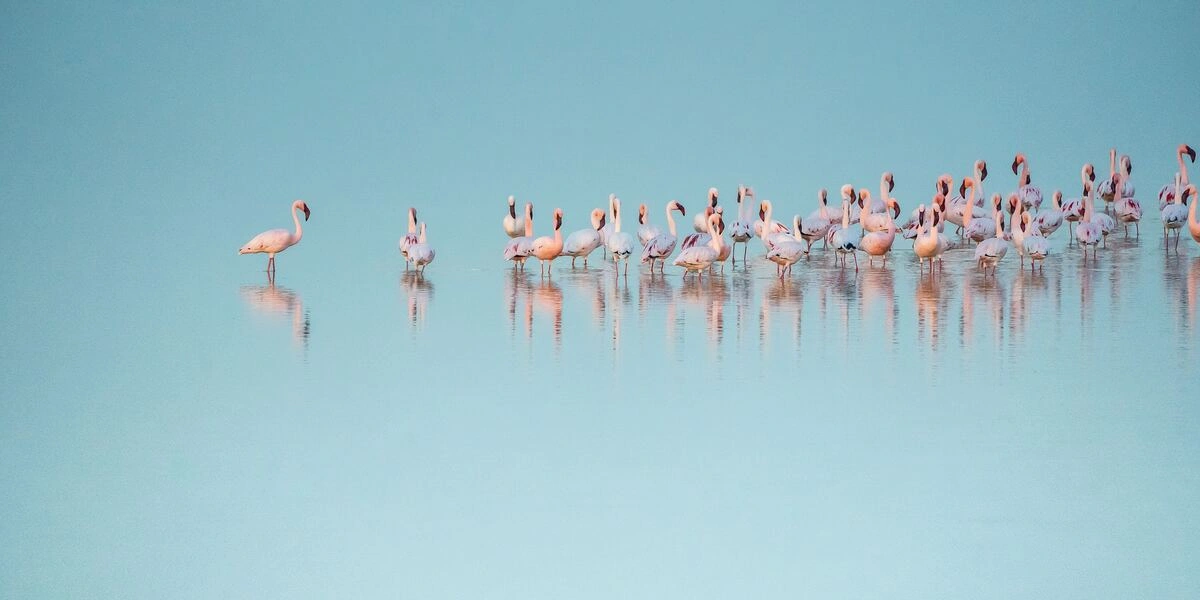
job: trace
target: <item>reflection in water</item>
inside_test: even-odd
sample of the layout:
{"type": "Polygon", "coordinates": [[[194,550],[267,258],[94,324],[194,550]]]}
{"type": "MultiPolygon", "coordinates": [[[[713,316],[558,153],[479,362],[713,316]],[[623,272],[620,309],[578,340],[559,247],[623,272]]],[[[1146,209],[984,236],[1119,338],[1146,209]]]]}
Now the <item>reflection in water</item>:
{"type": "Polygon", "coordinates": [[[937,348],[939,344],[943,317],[948,311],[947,307],[948,297],[953,293],[949,283],[944,276],[930,273],[920,275],[915,294],[915,299],[918,327],[918,335],[928,334],[928,347],[937,348]]]}
{"type": "Polygon", "coordinates": [[[242,286],[239,291],[242,298],[255,312],[269,316],[281,316],[291,319],[293,341],[307,350],[311,328],[309,316],[304,310],[302,299],[297,293],[287,288],[277,286],[272,283],[265,286],[242,286]]]}
{"type": "Polygon", "coordinates": [[[400,277],[400,287],[406,298],[406,302],[410,323],[414,326],[423,325],[428,307],[434,293],[434,286],[420,271],[405,271],[400,277]]]}
{"type": "Polygon", "coordinates": [[[705,314],[707,338],[716,345],[722,340],[724,326],[723,322],[724,306],[729,296],[728,285],[725,275],[715,274],[705,278],[702,282],[699,278],[686,278],[682,281],[677,300],[686,306],[698,308],[705,314]]]}
{"type": "Polygon", "coordinates": [[[563,304],[563,293],[561,287],[551,279],[544,277],[540,278],[537,284],[532,283],[528,275],[519,271],[511,272],[506,281],[506,294],[507,310],[510,321],[510,333],[515,335],[519,313],[524,326],[525,339],[533,339],[534,321],[535,313],[547,314],[550,318],[556,350],[560,348],[563,322],[562,316],[563,304]]]}
{"type": "Polygon", "coordinates": [[[862,296],[860,300],[860,321],[867,323],[876,306],[882,307],[885,331],[888,338],[894,345],[896,341],[896,323],[898,319],[898,309],[895,299],[895,291],[894,274],[891,268],[886,267],[873,267],[869,266],[862,272],[862,296]]]}

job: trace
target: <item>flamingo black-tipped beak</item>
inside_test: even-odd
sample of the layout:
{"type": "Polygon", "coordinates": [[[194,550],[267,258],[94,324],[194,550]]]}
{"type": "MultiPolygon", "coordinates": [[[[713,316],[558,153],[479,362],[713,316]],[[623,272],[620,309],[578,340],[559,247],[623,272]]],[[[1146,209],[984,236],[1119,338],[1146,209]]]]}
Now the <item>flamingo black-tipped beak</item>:
{"type": "Polygon", "coordinates": [[[309,220],[309,218],[311,214],[309,207],[305,204],[301,206],[305,216],[305,221],[309,220]]]}
{"type": "Polygon", "coordinates": [[[959,195],[965,198],[966,196],[965,192],[966,188],[965,181],[960,184],[959,193],[959,195]]]}
{"type": "Polygon", "coordinates": [[[764,209],[760,207],[759,215],[759,219],[761,220],[765,220],[765,209],[764,209]]]}
{"type": "Polygon", "coordinates": [[[509,205],[509,209],[510,217],[514,219],[516,218],[515,208],[514,204],[510,203],[509,205]]]}
{"type": "Polygon", "coordinates": [[[1133,168],[1132,161],[1130,160],[1128,161],[1127,162],[1128,170],[1128,174],[1132,175],[1133,168]]]}
{"type": "Polygon", "coordinates": [[[681,214],[681,215],[686,216],[686,210],[684,206],[682,204],[676,203],[675,207],[678,209],[681,214]]]}
{"type": "Polygon", "coordinates": [[[603,229],[606,225],[606,217],[602,215],[599,221],[599,225],[598,229],[603,229]]]}
{"type": "Polygon", "coordinates": [[[1018,174],[1018,167],[1019,163],[1015,158],[1012,164],[1011,163],[1011,168],[1014,175],[1018,174]]]}
{"type": "Polygon", "coordinates": [[[901,209],[898,203],[894,201],[893,206],[893,210],[894,214],[893,218],[897,218],[899,217],[901,213],[901,209]]]}
{"type": "Polygon", "coordinates": [[[948,195],[949,191],[949,184],[943,181],[939,185],[942,195],[948,195]]]}
{"type": "Polygon", "coordinates": [[[889,176],[888,183],[889,184],[888,191],[890,192],[894,190],[894,178],[890,177],[889,176]]]}
{"type": "Polygon", "coordinates": [[[1185,146],[1185,152],[1193,163],[1196,161],[1196,152],[1193,148],[1189,146],[1185,146]]]}
{"type": "Polygon", "coordinates": [[[980,180],[982,181],[986,180],[987,176],[988,176],[988,172],[986,163],[984,163],[982,167],[981,172],[980,180]]]}
{"type": "Polygon", "coordinates": [[[561,228],[562,222],[562,216],[560,215],[556,215],[556,218],[555,229],[557,229],[561,228]]]}

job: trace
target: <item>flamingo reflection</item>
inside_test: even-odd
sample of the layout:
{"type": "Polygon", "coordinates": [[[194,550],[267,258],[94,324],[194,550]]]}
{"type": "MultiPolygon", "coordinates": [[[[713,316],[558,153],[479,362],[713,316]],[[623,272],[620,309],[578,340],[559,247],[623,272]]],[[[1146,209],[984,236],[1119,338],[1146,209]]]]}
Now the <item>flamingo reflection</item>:
{"type": "Polygon", "coordinates": [[[423,325],[424,323],[429,304],[432,299],[434,291],[434,285],[419,271],[405,271],[400,277],[399,283],[401,290],[405,297],[410,323],[414,326],[423,325]]]}
{"type": "Polygon", "coordinates": [[[278,287],[272,282],[264,286],[242,286],[239,291],[241,296],[254,312],[271,318],[282,317],[291,319],[293,341],[307,350],[311,327],[309,316],[304,309],[302,299],[296,292],[284,287],[278,287]]]}

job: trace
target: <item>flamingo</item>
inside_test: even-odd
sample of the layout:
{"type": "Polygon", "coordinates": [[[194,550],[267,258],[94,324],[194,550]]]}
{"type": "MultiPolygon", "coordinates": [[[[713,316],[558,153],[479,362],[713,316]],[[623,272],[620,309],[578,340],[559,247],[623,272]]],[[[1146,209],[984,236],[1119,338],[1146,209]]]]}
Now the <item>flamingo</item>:
{"type": "Polygon", "coordinates": [[[975,250],[975,257],[980,268],[986,273],[986,266],[992,266],[992,275],[995,276],[998,263],[1003,259],[1007,252],[1009,244],[1003,237],[1004,229],[1002,213],[998,205],[993,211],[994,229],[995,233],[994,237],[984,240],[978,244],[975,250]]]}
{"type": "MultiPolygon", "coordinates": [[[[710,187],[708,191],[708,201],[704,210],[699,214],[695,215],[693,223],[695,232],[704,233],[708,232],[707,225],[707,220],[709,215],[713,214],[717,208],[718,198],[718,190],[714,187],[710,187]]],[[[681,214],[686,214],[681,208],[681,214]]]]}
{"type": "Polygon", "coordinates": [[[1022,218],[1020,224],[1020,228],[1025,235],[1023,243],[1024,252],[1030,256],[1031,271],[1040,263],[1044,272],[1044,260],[1049,254],[1050,250],[1050,246],[1049,242],[1043,234],[1040,228],[1036,226],[1028,213],[1022,213],[1022,218]]]}
{"type": "Polygon", "coordinates": [[[768,251],[774,246],[775,242],[781,240],[785,241],[792,237],[787,227],[778,221],[772,220],[773,204],[770,200],[765,200],[760,203],[760,221],[755,224],[757,230],[757,234],[761,237],[765,248],[768,251]],[[768,222],[771,226],[767,226],[768,222]]]}
{"type": "Polygon", "coordinates": [[[1053,208],[1043,212],[1039,212],[1033,219],[1033,224],[1043,236],[1048,238],[1051,235],[1060,227],[1064,219],[1061,190],[1055,190],[1052,197],[1053,208]]]}
{"type": "Polygon", "coordinates": [[[1169,244],[1169,233],[1173,230],[1176,234],[1176,240],[1175,246],[1177,250],[1180,231],[1185,223],[1189,221],[1190,213],[1186,205],[1186,197],[1180,193],[1182,184],[1182,176],[1178,172],[1175,176],[1175,187],[1172,194],[1172,202],[1160,212],[1164,230],[1164,245],[1169,244]]]}
{"type": "MultiPolygon", "coordinates": [[[[994,219],[990,220],[974,216],[974,209],[963,211],[963,221],[962,236],[969,240],[978,243],[995,236],[994,219]]],[[[971,190],[965,206],[973,207],[975,202],[977,182],[974,178],[968,177],[963,179],[960,188],[960,195],[966,195],[967,187],[971,190]]],[[[993,212],[998,208],[999,194],[993,196],[993,212]]]]}
{"type": "Polygon", "coordinates": [[[592,227],[572,232],[565,240],[561,254],[572,258],[572,268],[576,267],[574,262],[579,258],[583,258],[585,269],[588,265],[588,257],[601,243],[600,231],[605,225],[605,214],[603,210],[598,208],[591,211],[591,219],[592,227]]]}
{"type": "Polygon", "coordinates": [[[1140,237],[1140,221],[1143,211],[1141,205],[1132,195],[1133,186],[1126,183],[1131,172],[1132,165],[1128,155],[1121,157],[1121,169],[1115,176],[1112,186],[1121,192],[1115,196],[1115,211],[1117,218],[1122,224],[1124,228],[1125,237],[1128,237],[1128,224],[1134,224],[1137,237],[1140,237]]]}
{"type": "Polygon", "coordinates": [[[408,249],[413,244],[418,243],[417,226],[417,217],[415,208],[408,209],[408,226],[407,233],[399,240],[399,250],[405,260],[406,271],[408,267],[408,249]]]}
{"type": "MultiPolygon", "coordinates": [[[[918,226],[918,231],[914,241],[914,253],[919,257],[922,273],[927,258],[930,264],[930,271],[932,275],[935,258],[940,262],[942,253],[946,250],[948,244],[944,244],[945,239],[940,239],[938,227],[942,214],[936,209],[932,210],[929,219],[929,226],[926,228],[926,209],[924,203],[918,207],[919,215],[917,220],[918,226]]],[[[935,205],[938,200],[945,201],[944,196],[935,197],[935,205]]]]}
{"type": "Polygon", "coordinates": [[[873,265],[873,259],[878,256],[883,257],[883,262],[886,267],[887,256],[893,245],[897,229],[892,218],[893,211],[897,217],[900,211],[899,206],[895,199],[888,196],[886,200],[892,212],[885,209],[884,215],[886,219],[885,226],[880,230],[864,234],[860,243],[860,248],[868,255],[869,265],[873,265]]]}
{"type": "MultiPolygon", "coordinates": [[[[508,198],[508,215],[503,218],[503,227],[507,235],[511,238],[515,238],[527,235],[523,218],[517,216],[515,209],[515,199],[511,194],[508,198]]],[[[412,228],[409,233],[413,233],[412,228]]]]}
{"type": "Polygon", "coordinates": [[[1016,192],[1010,194],[1008,201],[1008,211],[1011,216],[1009,223],[1009,237],[1021,260],[1021,266],[1023,270],[1025,256],[1025,245],[1027,226],[1025,217],[1030,216],[1025,210],[1024,204],[1020,199],[1016,192]]]}
{"type": "Polygon", "coordinates": [[[290,211],[294,221],[295,229],[294,233],[284,229],[274,229],[262,232],[250,240],[238,250],[240,254],[267,253],[269,257],[267,268],[268,274],[273,277],[275,270],[275,255],[300,242],[303,234],[302,227],[296,211],[301,210],[305,216],[305,222],[309,219],[311,212],[304,200],[296,200],[292,203],[290,211]]]}
{"type": "Polygon", "coordinates": [[[512,238],[505,247],[503,257],[507,260],[513,261],[515,271],[519,266],[523,271],[525,262],[532,252],[532,245],[534,240],[532,231],[533,225],[533,204],[527,202],[525,206],[525,215],[523,220],[524,230],[524,235],[519,237],[512,238]]]}
{"type": "MultiPolygon", "coordinates": [[[[1081,219],[1084,212],[1084,206],[1085,198],[1080,198],[1068,200],[1063,206],[1063,210],[1064,220],[1070,223],[1078,223],[1081,219]]],[[[1081,170],[1081,181],[1084,187],[1084,197],[1086,195],[1089,183],[1095,180],[1094,167],[1089,163],[1084,165],[1081,170]]],[[[1069,224],[1069,236],[1072,244],[1076,237],[1069,224]]]]}
{"type": "MultiPolygon", "coordinates": [[[[870,212],[860,216],[860,221],[865,232],[882,232],[895,225],[893,215],[889,214],[889,210],[894,212],[894,217],[898,217],[900,212],[899,204],[893,199],[885,194],[883,201],[885,204],[883,212],[870,212]]],[[[870,194],[869,190],[863,189],[861,192],[864,204],[871,204],[870,194]]],[[[889,177],[889,183],[891,173],[886,173],[889,177]]]]}
{"type": "Polygon", "coordinates": [[[808,243],[808,250],[811,251],[812,244],[819,239],[824,240],[829,230],[831,220],[827,205],[827,197],[828,193],[825,188],[821,188],[818,192],[818,209],[814,211],[807,217],[801,220],[804,229],[801,233],[802,238],[808,243]]]}
{"type": "MultiPolygon", "coordinates": [[[[721,273],[724,274],[724,263],[732,256],[732,247],[724,243],[722,238],[716,261],[721,263],[721,273]]],[[[721,207],[717,207],[715,214],[717,218],[716,232],[718,237],[723,236],[725,228],[721,207]]],[[[711,239],[711,235],[705,234],[700,237],[705,238],[703,243],[708,244],[711,239]]]]}
{"type": "Polygon", "coordinates": [[[422,275],[427,265],[434,261],[436,254],[435,250],[427,243],[426,230],[426,222],[420,222],[420,232],[417,243],[411,245],[408,249],[408,253],[407,257],[412,263],[417,272],[422,275]]]}
{"type": "Polygon", "coordinates": [[[613,230],[606,243],[607,251],[613,255],[614,267],[621,261],[625,263],[624,274],[628,273],[628,260],[633,251],[634,245],[633,236],[627,232],[621,232],[620,207],[620,200],[613,195],[611,199],[613,222],[613,230]]]}
{"type": "MultiPolygon", "coordinates": [[[[857,202],[857,197],[854,189],[851,184],[845,184],[840,188],[840,193],[843,203],[849,202],[853,203],[857,202]]],[[[842,224],[841,217],[835,219],[831,218],[828,230],[827,231],[825,241],[825,246],[829,245],[834,232],[841,228],[842,224]]],[[[852,224],[857,222],[857,215],[852,215],[850,221],[852,224]]]]}
{"type": "MultiPolygon", "coordinates": [[[[947,207],[943,216],[944,220],[954,224],[959,228],[957,233],[961,236],[965,227],[965,223],[972,218],[986,218],[989,214],[982,208],[985,197],[982,183],[986,178],[988,174],[986,161],[976,160],[973,167],[973,174],[975,182],[976,201],[970,202],[966,199],[964,188],[960,185],[959,194],[945,202],[947,207]],[[970,218],[965,214],[969,206],[970,210],[970,218]]],[[[949,174],[940,175],[937,183],[938,191],[944,197],[949,195],[953,180],[949,174]]]]}
{"type": "MultiPolygon", "coordinates": [[[[1185,187],[1190,183],[1185,162],[1182,157],[1186,154],[1193,164],[1196,158],[1196,151],[1186,144],[1180,144],[1177,149],[1177,159],[1181,176],[1181,185],[1185,187]]],[[[1173,201],[1172,194],[1176,192],[1170,183],[1162,187],[1159,194],[1159,203],[1160,211],[1173,201]]]]}
{"type": "Polygon", "coordinates": [[[1084,252],[1086,259],[1088,246],[1092,247],[1093,258],[1096,258],[1097,246],[1100,242],[1103,234],[1100,225],[1091,219],[1094,210],[1093,201],[1093,185],[1091,181],[1085,179],[1084,186],[1084,198],[1082,204],[1080,221],[1075,228],[1075,236],[1084,252]]]}
{"type": "Polygon", "coordinates": [[[644,247],[653,239],[662,234],[661,229],[654,225],[649,223],[647,219],[647,206],[640,203],[638,217],[639,227],[637,231],[638,242],[644,247]]]}
{"type": "Polygon", "coordinates": [[[684,277],[690,272],[696,272],[698,277],[702,277],[703,271],[711,266],[717,259],[723,245],[722,235],[717,231],[717,224],[721,217],[714,213],[708,218],[707,227],[710,239],[707,244],[695,246],[685,249],[676,257],[673,264],[684,268],[684,277]]]}
{"type": "MultiPolygon", "coordinates": [[[[613,223],[607,223],[599,230],[601,243],[602,255],[607,257],[607,245],[608,239],[613,229],[613,223]]],[[[616,198],[615,194],[610,194],[608,200],[608,214],[613,214],[613,205],[616,198]]]]}
{"type": "Polygon", "coordinates": [[[674,250],[677,243],[677,232],[675,222],[671,214],[673,210],[678,210],[682,216],[686,216],[686,212],[683,206],[676,199],[667,203],[665,211],[668,224],[669,234],[660,234],[652,239],[645,245],[641,257],[641,263],[650,263],[650,269],[652,273],[655,261],[659,261],[660,273],[665,265],[665,260],[674,250]]]}
{"type": "Polygon", "coordinates": [[[1017,193],[1026,210],[1033,208],[1035,212],[1039,210],[1042,203],[1042,194],[1040,188],[1032,185],[1029,166],[1026,157],[1021,153],[1017,153],[1012,164],[1012,168],[1014,175],[1018,175],[1018,166],[1022,167],[1019,177],[1017,193]]]}
{"type": "Polygon", "coordinates": [[[793,239],[778,239],[766,255],[766,259],[776,264],[780,279],[791,272],[792,267],[802,256],[806,255],[810,244],[801,236],[802,222],[798,214],[793,218],[793,239]]]}
{"type": "MultiPolygon", "coordinates": [[[[738,191],[737,202],[738,208],[737,213],[737,217],[731,229],[731,237],[733,241],[730,247],[731,252],[738,242],[743,244],[743,260],[745,261],[748,241],[752,238],[754,234],[752,221],[747,217],[747,211],[745,199],[748,190],[743,186],[739,185],[738,191]]],[[[736,264],[736,256],[734,256],[734,261],[736,264]]]]}
{"type": "Polygon", "coordinates": [[[873,201],[870,200],[869,194],[864,197],[864,203],[868,204],[868,209],[870,214],[882,213],[887,211],[891,205],[888,202],[889,194],[894,188],[894,182],[892,172],[885,172],[881,175],[880,186],[880,199],[873,201]]]}
{"type": "MultiPolygon", "coordinates": [[[[1121,190],[1119,196],[1115,195],[1113,191],[1119,170],[1117,165],[1118,163],[1116,158],[1117,154],[1115,148],[1110,148],[1110,174],[1109,178],[1101,182],[1097,188],[1097,194],[1106,204],[1106,212],[1110,209],[1111,204],[1120,200],[1121,198],[1134,196],[1135,192],[1133,184],[1127,180],[1121,190]]],[[[1129,157],[1126,155],[1121,158],[1121,169],[1124,169],[1127,175],[1132,172],[1132,166],[1129,157]]]]}
{"type": "Polygon", "coordinates": [[[561,230],[563,212],[560,208],[556,208],[553,213],[554,222],[553,237],[543,236],[533,240],[531,254],[539,259],[540,272],[544,269],[547,276],[552,269],[552,262],[561,254],[563,247],[563,241],[561,230]]]}
{"type": "MultiPolygon", "coordinates": [[[[841,257],[842,268],[846,267],[845,254],[853,254],[856,265],[856,273],[858,269],[856,252],[861,241],[862,233],[861,227],[855,227],[851,230],[850,217],[850,201],[843,197],[842,206],[842,220],[841,227],[830,234],[830,243],[837,253],[835,257],[835,265],[837,256],[841,257]]],[[[865,207],[860,206],[861,210],[866,211],[865,207]]]]}

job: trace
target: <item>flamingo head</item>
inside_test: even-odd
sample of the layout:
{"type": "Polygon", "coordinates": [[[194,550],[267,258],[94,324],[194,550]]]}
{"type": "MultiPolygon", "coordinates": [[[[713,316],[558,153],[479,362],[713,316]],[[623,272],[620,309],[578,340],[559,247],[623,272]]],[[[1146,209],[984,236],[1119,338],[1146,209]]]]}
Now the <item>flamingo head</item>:
{"type": "Polygon", "coordinates": [[[857,202],[860,208],[862,208],[869,205],[870,199],[870,191],[864,187],[863,189],[859,190],[859,193],[857,197],[857,202]]]}
{"type": "Polygon", "coordinates": [[[1095,173],[1094,166],[1090,163],[1088,163],[1083,166],[1082,171],[1083,176],[1089,181],[1095,181],[1095,173]]]}
{"type": "Polygon", "coordinates": [[[515,207],[515,198],[513,195],[509,195],[507,199],[508,203],[508,204],[510,208],[515,207]]]}
{"type": "Polygon", "coordinates": [[[887,186],[887,190],[889,193],[894,190],[894,178],[892,172],[884,172],[882,176],[882,183],[885,183],[887,186]]]}
{"type": "Polygon", "coordinates": [[[986,161],[981,159],[976,161],[975,166],[975,170],[978,174],[979,180],[981,181],[985,181],[988,175],[987,166],[986,161]]]}
{"type": "Polygon", "coordinates": [[[647,208],[645,204],[640,204],[638,214],[638,222],[640,226],[644,224],[647,211],[647,208]]]}
{"type": "Polygon", "coordinates": [[[1183,190],[1181,198],[1182,203],[1186,205],[1190,197],[1194,197],[1197,193],[1197,189],[1194,184],[1190,184],[1183,190]]]}
{"type": "Polygon", "coordinates": [[[561,228],[562,222],[563,212],[560,208],[556,208],[553,214],[555,222],[554,229],[557,230],[561,228]]]}
{"type": "Polygon", "coordinates": [[[718,200],[718,191],[716,187],[711,187],[708,191],[709,206],[716,207],[718,200]]]}
{"type": "Polygon", "coordinates": [[[686,216],[686,211],[684,207],[680,202],[673,200],[669,205],[668,210],[679,210],[680,214],[686,216]]]}
{"type": "Polygon", "coordinates": [[[818,193],[819,200],[822,205],[827,204],[827,198],[828,192],[826,188],[821,188],[818,193]]]}
{"type": "Polygon", "coordinates": [[[940,212],[945,210],[946,198],[944,194],[940,193],[934,196],[932,205],[932,209],[936,212],[940,212]]]}
{"type": "Polygon", "coordinates": [[[1180,155],[1187,154],[1193,164],[1196,160],[1196,151],[1187,144],[1181,144],[1178,149],[1178,152],[1180,155]]]}
{"type": "Polygon", "coordinates": [[[591,221],[593,224],[594,229],[599,230],[605,226],[606,217],[604,211],[600,209],[594,209],[591,213],[591,221]]]}
{"type": "Polygon", "coordinates": [[[1130,157],[1127,155],[1123,155],[1121,159],[1121,164],[1123,168],[1123,172],[1125,176],[1132,175],[1132,163],[1130,157]]]}
{"type": "Polygon", "coordinates": [[[850,184],[846,184],[841,187],[840,192],[842,198],[850,200],[851,202],[855,201],[854,194],[854,187],[850,184]]]}
{"type": "Polygon", "coordinates": [[[720,213],[716,213],[717,219],[716,229],[718,236],[723,235],[724,230],[725,228],[725,224],[723,218],[720,213]]]}
{"type": "Polygon", "coordinates": [[[891,199],[891,206],[893,210],[893,219],[898,218],[901,213],[901,208],[899,203],[895,199],[891,199]]]}
{"type": "Polygon", "coordinates": [[[760,220],[765,221],[766,217],[767,208],[769,204],[767,201],[762,201],[764,202],[760,203],[759,218],[760,220]]]}
{"type": "Polygon", "coordinates": [[[515,206],[515,201],[514,197],[510,195],[508,198],[508,205],[509,213],[510,217],[514,219],[516,218],[515,206]]]}
{"type": "Polygon", "coordinates": [[[942,174],[938,179],[935,185],[936,192],[948,196],[954,179],[948,174],[942,174]]]}
{"type": "MultiPolygon", "coordinates": [[[[1020,202],[1016,195],[1017,194],[1011,194],[1008,199],[1008,203],[1007,208],[1009,215],[1015,213],[1020,202]]],[[[999,203],[1000,196],[997,193],[994,197],[994,202],[999,203]]]]}
{"type": "Polygon", "coordinates": [[[1023,153],[1017,153],[1012,163],[1011,167],[1014,175],[1018,174],[1018,167],[1026,163],[1026,159],[1023,153]]]}
{"type": "Polygon", "coordinates": [[[311,212],[308,206],[305,202],[301,200],[297,200],[295,204],[297,207],[301,209],[305,217],[305,221],[309,220],[311,212]]]}
{"type": "Polygon", "coordinates": [[[923,223],[925,219],[926,207],[923,203],[918,208],[918,215],[917,222],[918,224],[923,223]]]}

